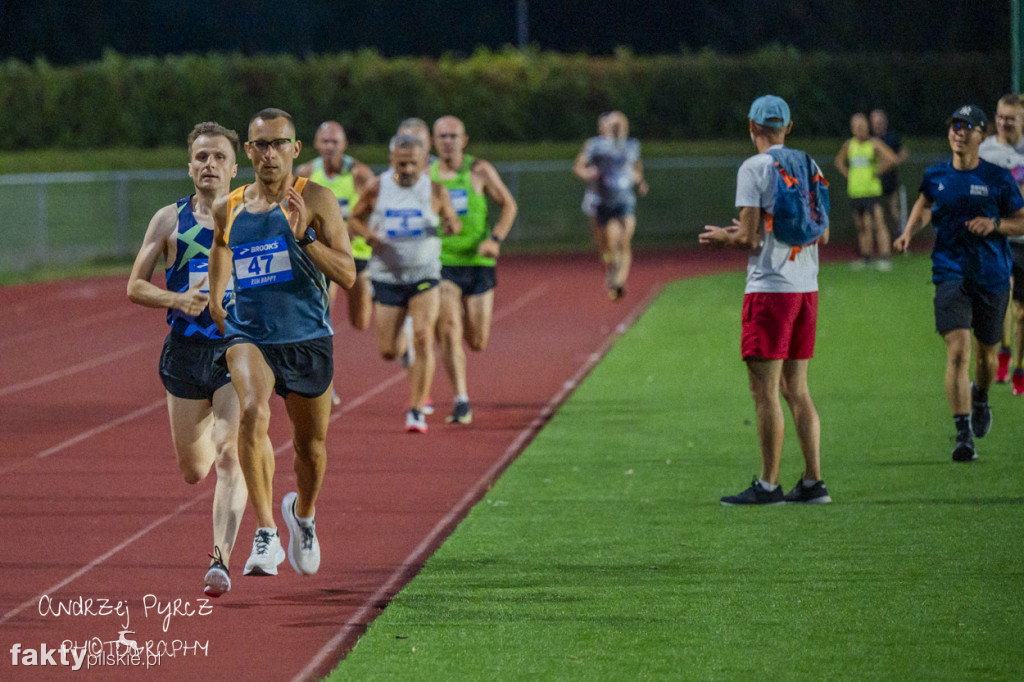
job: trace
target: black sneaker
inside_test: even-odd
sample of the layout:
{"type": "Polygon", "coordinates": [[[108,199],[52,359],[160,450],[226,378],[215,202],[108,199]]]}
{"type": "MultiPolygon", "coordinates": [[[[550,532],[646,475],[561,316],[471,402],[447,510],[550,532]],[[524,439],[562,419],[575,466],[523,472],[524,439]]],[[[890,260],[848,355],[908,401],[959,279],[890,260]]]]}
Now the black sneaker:
{"type": "Polygon", "coordinates": [[[473,417],[469,402],[457,401],[454,406],[452,414],[446,418],[446,423],[470,424],[473,417]]]}
{"type": "Polygon", "coordinates": [[[952,452],[952,460],[958,462],[966,462],[973,461],[978,459],[978,455],[975,449],[973,441],[969,440],[958,440],[952,452]]]}
{"type": "Polygon", "coordinates": [[[777,486],[772,492],[765,489],[757,478],[754,478],[751,487],[736,495],[721,498],[721,503],[728,506],[739,505],[775,505],[784,504],[785,501],[781,486],[777,486]]]}
{"type": "Polygon", "coordinates": [[[972,382],[971,386],[972,394],[972,403],[971,422],[973,434],[977,438],[982,438],[990,431],[992,424],[992,414],[989,406],[987,400],[983,401],[977,398],[978,392],[977,386],[972,382]]]}
{"type": "Polygon", "coordinates": [[[817,481],[811,486],[805,486],[803,480],[800,480],[790,492],[784,495],[784,499],[786,503],[798,503],[819,504],[830,503],[832,500],[827,491],[825,484],[821,480],[817,481]]]}

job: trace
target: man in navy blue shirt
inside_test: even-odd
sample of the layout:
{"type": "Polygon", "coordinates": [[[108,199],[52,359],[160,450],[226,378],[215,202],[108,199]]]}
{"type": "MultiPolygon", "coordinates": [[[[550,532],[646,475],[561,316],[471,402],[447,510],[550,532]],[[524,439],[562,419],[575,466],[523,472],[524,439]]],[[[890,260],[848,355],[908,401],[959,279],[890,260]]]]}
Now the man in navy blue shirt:
{"type": "Polygon", "coordinates": [[[949,121],[948,136],[953,158],[926,169],[920,191],[902,234],[893,244],[895,251],[906,252],[914,232],[925,224],[929,209],[935,232],[932,260],[936,329],[943,337],[947,351],[945,391],[952,411],[957,433],[952,459],[961,462],[978,459],[972,436],[980,438],[987,434],[993,422],[987,394],[997,366],[997,351],[1008,301],[1011,257],[1006,235],[1024,235],[1024,201],[1009,171],[980,159],[978,151],[988,121],[983,111],[974,105],[965,105],[954,112],[949,121]],[[978,346],[974,382],[970,383],[971,331],[978,346]]]}

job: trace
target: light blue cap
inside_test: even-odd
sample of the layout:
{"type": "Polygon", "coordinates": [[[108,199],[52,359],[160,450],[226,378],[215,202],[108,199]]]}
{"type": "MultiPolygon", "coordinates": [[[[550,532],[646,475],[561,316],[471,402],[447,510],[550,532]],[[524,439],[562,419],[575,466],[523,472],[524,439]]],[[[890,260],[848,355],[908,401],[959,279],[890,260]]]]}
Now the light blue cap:
{"type": "Polygon", "coordinates": [[[784,128],[790,124],[790,110],[787,104],[782,98],[772,95],[765,95],[756,99],[751,106],[748,118],[759,125],[776,128],[784,128]]]}

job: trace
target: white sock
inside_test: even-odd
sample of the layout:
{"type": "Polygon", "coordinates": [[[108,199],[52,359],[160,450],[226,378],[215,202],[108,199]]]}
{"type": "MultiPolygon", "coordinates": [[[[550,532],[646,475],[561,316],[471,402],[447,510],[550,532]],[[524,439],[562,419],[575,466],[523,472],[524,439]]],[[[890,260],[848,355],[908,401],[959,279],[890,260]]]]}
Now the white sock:
{"type": "Polygon", "coordinates": [[[801,483],[804,487],[808,488],[812,487],[818,483],[818,481],[814,480],[802,479],[801,483]]]}
{"type": "Polygon", "coordinates": [[[767,491],[771,492],[778,488],[778,484],[771,484],[763,480],[759,480],[761,487],[767,491]]]}
{"type": "Polygon", "coordinates": [[[468,403],[469,401],[468,395],[464,394],[459,394],[461,395],[456,395],[454,399],[456,403],[468,403]]]}

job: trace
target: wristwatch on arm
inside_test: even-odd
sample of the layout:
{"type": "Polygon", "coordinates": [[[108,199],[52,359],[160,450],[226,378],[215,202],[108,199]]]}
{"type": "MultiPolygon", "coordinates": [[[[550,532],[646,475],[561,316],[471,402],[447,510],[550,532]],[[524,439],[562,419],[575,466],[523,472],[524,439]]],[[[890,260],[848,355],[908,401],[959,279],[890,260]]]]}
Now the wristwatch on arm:
{"type": "Polygon", "coordinates": [[[316,241],[316,234],[315,230],[311,227],[307,227],[306,231],[305,236],[300,239],[296,240],[296,242],[300,247],[304,247],[309,245],[316,241]]]}

